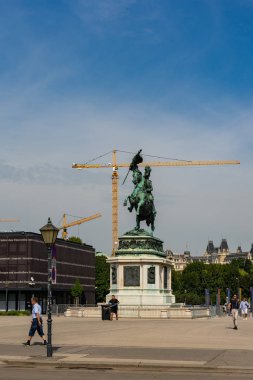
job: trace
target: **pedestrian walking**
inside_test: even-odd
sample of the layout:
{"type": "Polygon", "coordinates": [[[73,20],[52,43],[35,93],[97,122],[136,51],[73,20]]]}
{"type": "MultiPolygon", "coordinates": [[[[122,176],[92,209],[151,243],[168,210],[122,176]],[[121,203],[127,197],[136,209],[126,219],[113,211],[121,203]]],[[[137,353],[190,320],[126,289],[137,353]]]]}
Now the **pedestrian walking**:
{"type": "Polygon", "coordinates": [[[116,320],[118,320],[118,306],[119,302],[116,298],[115,295],[112,295],[112,299],[109,301],[110,309],[111,309],[110,312],[110,319],[113,320],[113,316],[115,313],[116,317],[116,320]]]}
{"type": "Polygon", "coordinates": [[[32,310],[32,317],[31,326],[29,332],[29,336],[27,342],[23,345],[30,346],[31,341],[36,331],[37,331],[40,337],[41,337],[45,346],[47,343],[43,330],[43,322],[41,314],[41,307],[38,303],[38,299],[37,297],[33,297],[31,298],[32,310]]]}
{"type": "Polygon", "coordinates": [[[234,294],[231,301],[231,312],[233,320],[234,328],[236,331],[238,328],[238,312],[240,305],[239,300],[236,294],[234,294]]]}
{"type": "Polygon", "coordinates": [[[249,304],[245,297],[244,297],[240,304],[240,309],[242,314],[243,320],[247,320],[249,305],[249,304]]]}

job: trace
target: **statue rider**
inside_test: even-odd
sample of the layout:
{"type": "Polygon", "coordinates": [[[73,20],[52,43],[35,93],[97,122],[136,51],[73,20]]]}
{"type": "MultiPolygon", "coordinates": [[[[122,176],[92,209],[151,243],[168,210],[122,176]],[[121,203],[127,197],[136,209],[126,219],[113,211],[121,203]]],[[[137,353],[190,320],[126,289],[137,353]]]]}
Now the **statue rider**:
{"type": "MultiPolygon", "coordinates": [[[[135,186],[135,187],[130,197],[132,198],[130,199],[135,199],[138,193],[143,187],[143,177],[141,172],[138,168],[138,164],[142,163],[143,162],[143,158],[141,155],[142,150],[139,150],[137,154],[134,156],[130,165],[129,170],[133,172],[133,179],[132,181],[135,186]]],[[[128,209],[131,213],[134,207],[134,202],[132,202],[128,208],[128,209]]],[[[127,201],[126,202],[125,200],[124,205],[126,205],[127,201]]]]}
{"type": "Polygon", "coordinates": [[[138,164],[142,163],[143,161],[143,157],[141,155],[142,150],[139,150],[137,154],[134,156],[130,165],[129,170],[132,171],[138,170],[138,164]]]}
{"type": "Polygon", "coordinates": [[[152,181],[150,180],[151,170],[152,170],[150,166],[145,166],[144,175],[144,189],[146,193],[147,197],[147,201],[153,205],[153,210],[152,210],[154,215],[156,215],[156,212],[154,204],[154,198],[152,193],[153,189],[152,181]]]}

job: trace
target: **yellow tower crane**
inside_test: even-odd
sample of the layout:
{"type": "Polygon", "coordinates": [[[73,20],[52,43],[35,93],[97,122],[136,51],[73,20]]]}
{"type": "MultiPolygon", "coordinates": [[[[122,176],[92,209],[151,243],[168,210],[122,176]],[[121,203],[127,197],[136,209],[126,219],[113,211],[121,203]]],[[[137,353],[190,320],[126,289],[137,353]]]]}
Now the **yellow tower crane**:
{"type": "MultiPolygon", "coordinates": [[[[119,177],[118,170],[120,168],[129,168],[130,163],[117,163],[117,150],[112,150],[112,162],[107,164],[91,164],[87,163],[81,164],[73,163],[71,168],[78,169],[93,169],[108,168],[112,168],[112,255],[114,255],[117,248],[118,240],[118,181],[119,177]]],[[[228,160],[196,161],[178,160],[173,161],[163,161],[143,162],[137,166],[143,167],[147,166],[154,167],[171,167],[194,166],[214,166],[231,165],[235,165],[240,164],[240,161],[234,160],[228,160]]]]}
{"type": "Polygon", "coordinates": [[[70,216],[72,215],[64,214],[63,215],[62,221],[62,225],[60,228],[61,231],[62,229],[62,239],[67,240],[68,234],[67,229],[70,227],[82,224],[89,221],[96,219],[101,217],[102,215],[101,213],[97,213],[88,217],[78,219],[78,220],[68,223],[67,222],[67,215],[70,216]]]}

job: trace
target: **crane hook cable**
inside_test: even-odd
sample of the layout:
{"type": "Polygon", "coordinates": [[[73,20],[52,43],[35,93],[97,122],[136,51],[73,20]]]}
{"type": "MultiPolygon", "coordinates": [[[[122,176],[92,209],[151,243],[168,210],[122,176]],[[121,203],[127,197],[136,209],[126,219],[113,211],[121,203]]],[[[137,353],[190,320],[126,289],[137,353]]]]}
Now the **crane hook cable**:
{"type": "MultiPolygon", "coordinates": [[[[187,160],[174,158],[168,157],[163,157],[154,155],[142,154],[143,156],[155,158],[170,160],[179,161],[188,162],[192,162],[192,160],[187,160]]],[[[130,152],[126,151],[117,150],[118,152],[131,154],[135,154],[134,152],[130,152]]]]}
{"type": "MultiPolygon", "coordinates": [[[[178,158],[166,157],[153,155],[143,154],[143,156],[148,157],[156,158],[161,159],[177,161],[186,162],[192,162],[192,160],[176,159],[178,158]]],[[[98,156],[90,160],[85,162],[84,164],[88,164],[97,160],[98,159],[103,157],[113,152],[111,151],[110,151],[106,153],[98,156]]],[[[121,150],[117,150],[117,152],[131,154],[136,154],[133,152],[125,151],[121,150]]]]}
{"type": "Polygon", "coordinates": [[[113,152],[111,151],[110,151],[106,153],[96,157],[84,163],[84,164],[88,164],[92,162],[97,160],[98,159],[103,157],[113,152]]]}

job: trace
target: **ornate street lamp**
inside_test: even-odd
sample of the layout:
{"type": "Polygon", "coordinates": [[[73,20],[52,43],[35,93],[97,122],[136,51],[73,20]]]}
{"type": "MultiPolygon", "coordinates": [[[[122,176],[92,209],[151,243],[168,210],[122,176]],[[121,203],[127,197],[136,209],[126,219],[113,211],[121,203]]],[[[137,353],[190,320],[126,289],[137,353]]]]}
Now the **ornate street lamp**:
{"type": "Polygon", "coordinates": [[[58,228],[53,225],[49,217],[48,219],[48,223],[40,229],[40,230],[43,240],[47,247],[48,251],[48,298],[47,305],[48,303],[47,312],[48,316],[47,323],[48,334],[47,345],[47,357],[52,357],[53,350],[52,349],[52,249],[55,243],[59,230],[58,228]]]}

